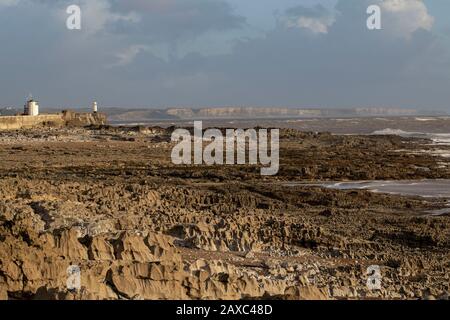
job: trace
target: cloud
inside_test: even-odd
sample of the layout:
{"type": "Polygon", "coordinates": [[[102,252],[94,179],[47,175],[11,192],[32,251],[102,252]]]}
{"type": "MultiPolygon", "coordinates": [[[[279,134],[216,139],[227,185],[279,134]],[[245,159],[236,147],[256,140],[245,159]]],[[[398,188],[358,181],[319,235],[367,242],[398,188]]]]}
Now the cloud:
{"type": "Polygon", "coordinates": [[[310,31],[315,34],[324,34],[328,33],[328,28],[333,25],[335,21],[335,17],[331,12],[321,5],[317,5],[311,8],[309,7],[299,6],[288,9],[283,19],[285,25],[290,28],[294,27],[306,29],[310,31]]]}
{"type": "Polygon", "coordinates": [[[137,1],[99,0],[106,7],[94,6],[91,12],[105,11],[97,27],[89,27],[89,19],[85,21],[80,32],[66,30],[64,21],[54,19],[53,12],[65,12],[66,0],[60,0],[56,6],[45,0],[47,5],[19,6],[0,11],[0,20],[4,26],[0,31],[0,43],[4,43],[0,60],[0,86],[3,90],[2,103],[19,105],[29,92],[33,92],[44,105],[63,106],[75,106],[89,103],[95,97],[102,105],[163,107],[170,105],[187,106],[248,105],[273,105],[317,107],[388,106],[438,108],[448,108],[448,88],[450,84],[450,55],[443,40],[423,17],[430,16],[425,6],[404,4],[398,8],[383,8],[383,30],[371,31],[366,28],[366,8],[378,0],[339,0],[334,9],[296,6],[280,14],[274,28],[253,38],[243,38],[245,21],[224,1],[169,0],[161,1],[137,1]],[[226,36],[233,36],[229,50],[208,51],[204,48],[220,46],[208,40],[226,36]],[[300,17],[322,21],[316,25],[303,21],[298,23],[300,17]],[[406,11],[418,16],[412,22],[403,17],[406,11]],[[137,15],[140,20],[133,22],[125,19],[131,15],[137,15]],[[96,31],[86,36],[88,27],[96,31]],[[393,17],[399,18],[399,25],[394,24],[393,17]]]}
{"type": "Polygon", "coordinates": [[[14,6],[18,5],[20,0],[0,0],[0,8],[3,7],[7,7],[14,6]]]}
{"type": "MultiPolygon", "coordinates": [[[[370,4],[379,4],[382,10],[382,22],[385,30],[389,31],[391,35],[409,38],[416,31],[422,29],[429,31],[433,28],[434,19],[428,12],[427,8],[423,0],[374,0],[370,2],[366,1],[361,1],[366,8],[370,4]]],[[[338,12],[330,10],[319,4],[312,7],[298,6],[288,9],[283,18],[284,24],[288,27],[294,27],[307,29],[314,33],[319,33],[326,34],[335,22],[338,12]]]]}
{"type": "Polygon", "coordinates": [[[124,50],[115,54],[117,61],[109,66],[112,67],[120,67],[128,65],[133,62],[133,61],[139,53],[143,52],[144,51],[148,51],[152,48],[151,47],[146,45],[132,45],[124,50]]]}
{"type": "Polygon", "coordinates": [[[125,1],[111,0],[113,9],[119,12],[138,12],[142,18],[141,24],[128,28],[124,28],[120,31],[143,35],[149,39],[167,42],[192,39],[208,32],[212,32],[217,31],[222,32],[242,28],[245,24],[245,18],[236,14],[228,2],[221,0],[206,1],[202,0],[131,0],[125,1]]]}
{"type": "MultiPolygon", "coordinates": [[[[281,23],[263,37],[238,42],[231,54],[214,56],[190,55],[167,67],[174,77],[186,78],[186,73],[194,75],[199,72],[208,76],[208,91],[191,86],[192,91],[166,99],[188,105],[275,105],[317,107],[346,107],[371,106],[433,108],[448,108],[448,95],[446,87],[450,86],[450,56],[448,51],[432,31],[421,27],[407,29],[401,38],[388,27],[380,31],[371,31],[366,28],[366,9],[374,0],[340,0],[335,9],[340,12],[335,17],[335,22],[319,37],[310,37],[303,27],[294,27],[281,23]]],[[[310,13],[302,8],[295,7],[296,10],[288,10],[284,16],[297,17],[304,15],[312,17],[326,16],[323,10],[314,10],[310,13]]],[[[180,87],[174,86],[173,90],[179,93],[180,87]]],[[[164,89],[160,93],[164,95],[164,89]]]]}
{"type": "MultiPolygon", "coordinates": [[[[136,12],[122,13],[113,11],[109,0],[79,0],[76,4],[81,8],[82,29],[81,33],[86,36],[91,36],[100,32],[109,32],[111,28],[113,28],[115,24],[126,23],[134,24],[139,23],[140,17],[136,12]]],[[[41,1],[50,7],[56,17],[61,21],[65,21],[68,16],[65,10],[67,6],[74,4],[73,0],[60,0],[57,2],[58,6],[54,6],[55,2],[41,1]]]]}
{"type": "Polygon", "coordinates": [[[421,29],[429,31],[433,28],[434,19],[428,12],[426,5],[422,0],[385,0],[380,4],[383,13],[382,20],[383,28],[393,33],[393,35],[407,38],[411,38],[412,34],[421,29]]]}
{"type": "Polygon", "coordinates": [[[112,24],[122,22],[138,23],[140,19],[138,14],[134,13],[120,14],[111,10],[111,5],[108,0],[100,0],[90,1],[86,0],[81,4],[83,17],[88,33],[95,33],[105,29],[104,28],[109,24],[112,24]]]}

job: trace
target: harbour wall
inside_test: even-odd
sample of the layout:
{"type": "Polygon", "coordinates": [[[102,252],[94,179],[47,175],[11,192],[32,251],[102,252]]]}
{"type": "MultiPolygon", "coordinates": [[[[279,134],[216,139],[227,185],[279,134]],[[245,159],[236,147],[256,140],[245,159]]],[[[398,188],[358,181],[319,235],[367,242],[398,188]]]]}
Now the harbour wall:
{"type": "Polygon", "coordinates": [[[105,114],[101,113],[78,113],[71,111],[63,111],[62,113],[52,114],[43,114],[35,116],[17,115],[19,116],[0,116],[0,130],[15,130],[35,127],[38,126],[62,126],[66,125],[75,126],[102,125],[107,123],[107,118],[105,114]]]}

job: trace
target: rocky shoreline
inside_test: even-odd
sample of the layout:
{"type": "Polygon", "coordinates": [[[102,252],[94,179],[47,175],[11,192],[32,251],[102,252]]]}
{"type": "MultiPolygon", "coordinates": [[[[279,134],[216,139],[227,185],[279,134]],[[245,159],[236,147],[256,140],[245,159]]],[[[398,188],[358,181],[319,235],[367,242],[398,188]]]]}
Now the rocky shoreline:
{"type": "Polygon", "coordinates": [[[437,216],[423,215],[429,211],[441,208],[443,199],[378,194],[363,190],[337,190],[299,185],[286,188],[282,182],[309,181],[450,179],[450,160],[433,153],[436,148],[428,140],[393,136],[352,136],[302,132],[283,128],[280,138],[280,171],[276,177],[260,177],[258,166],[175,166],[170,161],[172,128],[143,127],[125,128],[99,126],[87,128],[42,128],[0,133],[0,299],[448,299],[450,290],[450,218],[448,214],[437,216]],[[78,265],[81,272],[81,290],[67,290],[67,267],[78,265]],[[382,289],[372,290],[367,287],[367,267],[380,266],[382,289]]]}

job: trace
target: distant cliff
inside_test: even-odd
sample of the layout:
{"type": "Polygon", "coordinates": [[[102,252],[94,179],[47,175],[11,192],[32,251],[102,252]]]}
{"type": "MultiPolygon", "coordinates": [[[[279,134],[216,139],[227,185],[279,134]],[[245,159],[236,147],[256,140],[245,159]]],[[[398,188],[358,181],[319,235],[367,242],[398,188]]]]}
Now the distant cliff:
{"type": "Polygon", "coordinates": [[[148,109],[138,109],[130,110],[118,108],[114,108],[108,109],[109,119],[116,122],[121,121],[166,120],[218,119],[251,119],[260,118],[264,119],[271,118],[291,118],[326,117],[353,117],[376,116],[413,116],[423,114],[431,115],[436,114],[443,114],[438,112],[424,112],[411,109],[389,108],[360,108],[338,109],[315,109],[275,107],[266,107],[262,108],[256,107],[222,107],[220,108],[201,108],[197,109],[191,108],[148,109]]]}

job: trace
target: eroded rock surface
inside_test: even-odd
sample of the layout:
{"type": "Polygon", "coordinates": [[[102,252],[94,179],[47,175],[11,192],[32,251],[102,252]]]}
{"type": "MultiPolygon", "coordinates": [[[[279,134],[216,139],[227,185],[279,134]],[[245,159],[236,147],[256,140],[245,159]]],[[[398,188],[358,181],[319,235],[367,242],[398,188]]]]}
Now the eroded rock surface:
{"type": "Polygon", "coordinates": [[[301,133],[291,130],[282,131],[280,175],[270,178],[260,178],[258,168],[249,166],[199,167],[174,166],[170,162],[170,130],[151,128],[126,129],[96,128],[87,130],[9,132],[0,136],[0,299],[346,299],[381,298],[424,299],[447,299],[449,294],[450,252],[450,221],[448,215],[432,216],[425,213],[442,205],[442,200],[377,194],[362,190],[339,191],[300,185],[287,188],[283,182],[307,180],[442,178],[450,177],[449,169],[441,164],[446,161],[426,154],[414,155],[393,151],[401,149],[427,148],[426,141],[388,137],[354,137],[301,133]],[[380,266],[382,282],[381,290],[369,290],[367,268],[372,265],[380,266]],[[68,268],[75,265],[81,269],[80,290],[68,290],[68,268]]]}

